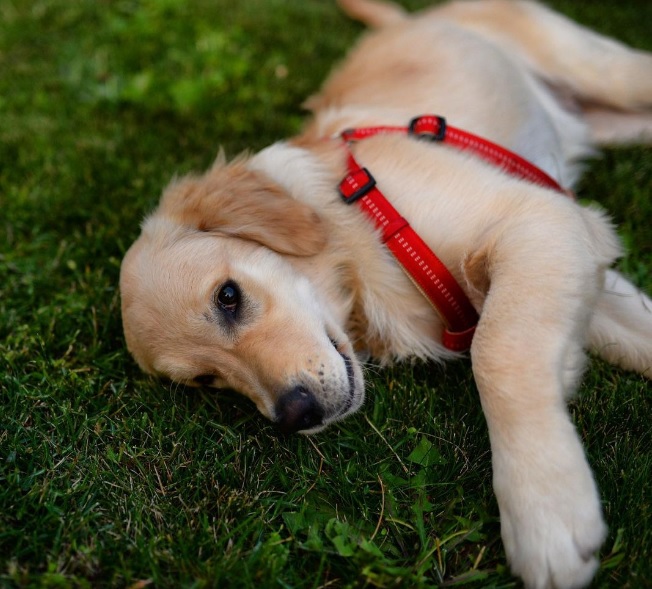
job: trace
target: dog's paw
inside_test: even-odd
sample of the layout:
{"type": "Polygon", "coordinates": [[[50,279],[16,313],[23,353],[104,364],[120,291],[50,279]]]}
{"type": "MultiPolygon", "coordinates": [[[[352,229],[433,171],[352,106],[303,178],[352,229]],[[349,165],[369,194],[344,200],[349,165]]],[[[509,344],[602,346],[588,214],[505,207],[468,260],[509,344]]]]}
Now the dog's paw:
{"type": "Polygon", "coordinates": [[[502,516],[502,534],[512,572],[521,577],[528,589],[567,589],[584,587],[589,584],[599,566],[595,554],[603,542],[606,531],[599,509],[577,504],[567,509],[557,510],[524,505],[526,514],[511,514],[502,516]]]}
{"type": "Polygon", "coordinates": [[[567,589],[584,587],[589,584],[598,567],[596,553],[606,537],[606,528],[596,487],[590,470],[579,447],[579,456],[564,456],[556,462],[530,462],[526,468],[507,474],[506,470],[495,474],[495,486],[500,508],[503,541],[512,572],[521,577],[528,589],[567,589]]]}

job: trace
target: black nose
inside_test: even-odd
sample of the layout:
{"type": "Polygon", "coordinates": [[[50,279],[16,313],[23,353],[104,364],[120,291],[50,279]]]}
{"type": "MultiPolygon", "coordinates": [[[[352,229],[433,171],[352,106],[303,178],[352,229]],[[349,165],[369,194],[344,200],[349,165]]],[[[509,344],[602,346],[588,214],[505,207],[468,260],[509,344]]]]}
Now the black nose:
{"type": "Polygon", "coordinates": [[[318,404],[313,395],[305,387],[298,386],[281,397],[277,403],[276,408],[277,424],[282,433],[289,434],[304,430],[310,429],[322,423],[323,415],[323,410],[318,404]]]}

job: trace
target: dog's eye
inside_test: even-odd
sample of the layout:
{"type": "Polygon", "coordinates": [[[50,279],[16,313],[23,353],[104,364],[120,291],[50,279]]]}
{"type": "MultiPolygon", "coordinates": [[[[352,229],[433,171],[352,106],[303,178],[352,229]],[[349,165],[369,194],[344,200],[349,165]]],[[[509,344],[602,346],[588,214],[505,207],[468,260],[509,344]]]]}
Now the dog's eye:
{"type": "Polygon", "coordinates": [[[215,294],[215,302],[218,307],[233,317],[236,315],[240,301],[240,292],[236,283],[232,281],[228,281],[217,290],[215,294]]]}

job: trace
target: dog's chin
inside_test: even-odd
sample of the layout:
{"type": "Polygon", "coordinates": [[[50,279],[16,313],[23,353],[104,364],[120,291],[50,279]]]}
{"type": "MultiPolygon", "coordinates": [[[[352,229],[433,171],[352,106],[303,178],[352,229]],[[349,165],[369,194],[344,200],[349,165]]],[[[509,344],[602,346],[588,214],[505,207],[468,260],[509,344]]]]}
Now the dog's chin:
{"type": "Polygon", "coordinates": [[[309,429],[303,430],[298,431],[297,433],[303,435],[309,436],[310,435],[316,434],[322,431],[327,428],[329,424],[328,423],[326,424],[322,424],[318,426],[309,429]]]}
{"type": "Polygon", "coordinates": [[[331,425],[345,419],[356,412],[362,405],[364,399],[364,395],[358,404],[344,412],[333,417],[325,419],[324,422],[308,429],[299,430],[297,433],[307,436],[313,435],[323,431],[331,425]]]}

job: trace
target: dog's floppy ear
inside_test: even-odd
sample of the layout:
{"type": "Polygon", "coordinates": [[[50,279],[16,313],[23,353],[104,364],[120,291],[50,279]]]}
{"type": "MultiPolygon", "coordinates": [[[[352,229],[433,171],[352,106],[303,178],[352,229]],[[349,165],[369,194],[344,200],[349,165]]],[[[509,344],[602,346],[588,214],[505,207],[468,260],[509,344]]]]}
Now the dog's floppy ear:
{"type": "Polygon", "coordinates": [[[186,177],[172,183],[164,193],[158,212],[182,224],[204,231],[235,236],[255,241],[280,253],[301,256],[314,255],[322,249],[326,241],[326,232],[322,220],[312,208],[290,197],[285,190],[261,173],[247,168],[243,158],[225,166],[221,157],[211,169],[201,177],[186,177]]]}

